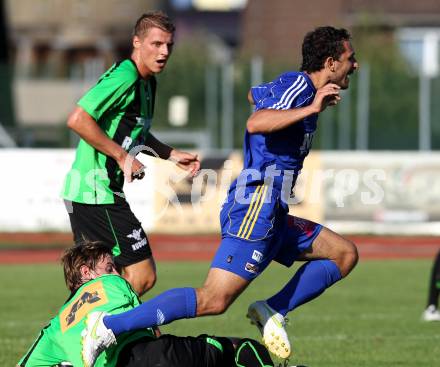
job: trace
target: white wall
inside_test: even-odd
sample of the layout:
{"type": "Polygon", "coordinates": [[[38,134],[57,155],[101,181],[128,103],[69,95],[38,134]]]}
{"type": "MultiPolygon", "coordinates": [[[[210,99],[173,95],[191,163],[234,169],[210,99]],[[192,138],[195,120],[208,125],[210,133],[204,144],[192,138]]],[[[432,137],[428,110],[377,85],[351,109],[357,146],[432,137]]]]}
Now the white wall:
{"type": "MultiPolygon", "coordinates": [[[[296,196],[291,205],[291,213],[321,222],[335,230],[348,233],[409,234],[440,235],[440,153],[399,152],[342,152],[316,152],[307,158],[305,167],[297,183],[296,196]]],[[[235,152],[228,159],[229,172],[224,168],[212,173],[215,180],[208,180],[204,189],[198,188],[203,178],[201,174],[195,185],[188,181],[182,171],[173,167],[171,163],[143,156],[141,160],[147,165],[146,176],[143,180],[125,185],[124,190],[133,211],[148,232],[158,231],[171,233],[208,232],[219,233],[218,212],[229,182],[223,182],[223,177],[230,177],[231,181],[238,173],[242,164],[240,152],[235,152]],[[184,196],[191,197],[190,201],[170,203],[169,198],[177,199],[184,196]],[[210,192],[210,200],[199,201],[201,191],[206,196],[210,192]]],[[[0,153],[0,166],[2,170],[0,185],[1,198],[0,231],[70,231],[68,216],[60,195],[64,178],[74,159],[74,149],[2,149],[0,153]]]]}

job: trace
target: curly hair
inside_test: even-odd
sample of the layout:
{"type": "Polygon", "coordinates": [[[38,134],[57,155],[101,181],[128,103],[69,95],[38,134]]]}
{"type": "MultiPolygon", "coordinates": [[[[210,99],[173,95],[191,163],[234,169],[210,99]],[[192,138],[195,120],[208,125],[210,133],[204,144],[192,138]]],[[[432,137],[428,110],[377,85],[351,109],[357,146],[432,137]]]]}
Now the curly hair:
{"type": "Polygon", "coordinates": [[[85,265],[91,269],[94,270],[98,262],[107,255],[113,256],[110,248],[106,246],[102,243],[97,241],[95,242],[85,239],[80,243],[78,243],[71,247],[66,249],[61,259],[63,266],[65,282],[69,290],[73,292],[83,284],[80,270],[81,266],[85,265]]]}
{"type": "Polygon", "coordinates": [[[320,27],[306,34],[302,46],[302,55],[303,59],[301,69],[301,71],[312,72],[319,71],[324,67],[324,63],[327,58],[331,57],[337,60],[345,50],[344,47],[344,41],[349,41],[351,37],[348,31],[342,28],[340,30],[330,26],[323,26],[325,27],[320,27]]]}

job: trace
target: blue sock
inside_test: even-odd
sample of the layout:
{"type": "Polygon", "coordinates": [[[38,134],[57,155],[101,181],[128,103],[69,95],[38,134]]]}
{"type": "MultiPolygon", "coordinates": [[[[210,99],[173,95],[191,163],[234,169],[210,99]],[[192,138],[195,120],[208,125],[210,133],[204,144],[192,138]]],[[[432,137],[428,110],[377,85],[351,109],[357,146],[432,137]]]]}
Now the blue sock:
{"type": "Polygon", "coordinates": [[[175,320],[186,318],[195,318],[197,305],[195,288],[174,288],[163,293],[129,311],[115,315],[111,315],[104,317],[103,321],[105,326],[113,331],[116,337],[120,333],[169,323],[175,320]]]}
{"type": "Polygon", "coordinates": [[[341,279],[340,271],[337,265],[331,260],[315,260],[306,263],[300,267],[291,280],[285,286],[281,291],[267,300],[268,305],[284,316],[290,311],[303,304],[317,297],[333,284],[341,279]]]}

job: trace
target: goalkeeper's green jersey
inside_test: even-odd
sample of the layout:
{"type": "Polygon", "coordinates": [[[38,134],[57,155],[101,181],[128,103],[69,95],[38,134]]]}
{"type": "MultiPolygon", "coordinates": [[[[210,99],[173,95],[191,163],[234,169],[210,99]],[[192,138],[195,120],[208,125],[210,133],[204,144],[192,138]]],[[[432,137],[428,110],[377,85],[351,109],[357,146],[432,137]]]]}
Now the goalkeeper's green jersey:
{"type": "MultiPolygon", "coordinates": [[[[85,318],[88,313],[94,311],[104,311],[111,314],[115,314],[130,310],[140,304],[139,299],[129,284],[121,277],[117,275],[104,275],[86,283],[78,289],[64,305],[47,326],[42,329],[37,339],[24,357],[19,362],[19,367],[38,367],[55,366],[62,362],[69,362],[76,367],[84,366],[81,355],[81,333],[85,327],[85,318]]],[[[117,337],[117,344],[102,352],[95,363],[96,367],[112,367],[117,365],[118,356],[122,348],[130,342],[147,336],[155,338],[153,331],[148,329],[133,332],[123,333],[117,337]]]]}
{"type": "MultiPolygon", "coordinates": [[[[154,110],[156,83],[154,75],[147,80],[141,78],[133,61],[128,59],[115,64],[101,76],[96,85],[89,90],[76,104],[82,108],[92,117],[107,136],[128,152],[135,146],[144,145],[145,139],[148,137],[154,110]]],[[[75,161],[65,180],[62,196],[67,200],[87,204],[113,204],[119,196],[123,197],[123,190],[124,176],[116,161],[100,152],[81,138],[77,148],[75,161]]]]}

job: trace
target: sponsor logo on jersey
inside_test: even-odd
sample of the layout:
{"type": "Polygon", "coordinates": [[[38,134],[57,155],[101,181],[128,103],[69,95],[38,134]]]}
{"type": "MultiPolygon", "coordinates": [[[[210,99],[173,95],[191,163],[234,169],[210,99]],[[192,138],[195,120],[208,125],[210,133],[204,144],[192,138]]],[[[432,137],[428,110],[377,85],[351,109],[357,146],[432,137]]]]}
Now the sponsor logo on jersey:
{"type": "Polygon", "coordinates": [[[142,238],[142,228],[138,228],[140,229],[134,229],[131,234],[127,235],[127,238],[132,238],[137,241],[141,240],[142,238]]]}
{"type": "Polygon", "coordinates": [[[90,312],[95,308],[99,306],[107,303],[108,299],[101,281],[96,282],[83,288],[83,290],[71,301],[70,305],[63,310],[59,317],[61,329],[63,333],[67,330],[75,325],[85,317],[90,312]]]}
{"type": "Polygon", "coordinates": [[[261,262],[263,258],[263,254],[260,252],[256,250],[254,250],[252,255],[252,259],[258,262],[259,263],[261,262]]]}
{"type": "Polygon", "coordinates": [[[132,138],[128,136],[126,136],[123,141],[121,146],[124,150],[128,151],[130,148],[132,144],[132,138]]]}
{"type": "Polygon", "coordinates": [[[256,274],[258,273],[259,267],[257,265],[247,262],[245,266],[245,270],[251,273],[256,274]]]}
{"type": "Polygon", "coordinates": [[[138,228],[140,229],[134,229],[131,234],[130,234],[125,237],[133,239],[138,242],[132,245],[133,252],[147,245],[147,239],[144,237],[143,239],[142,232],[143,234],[142,228],[138,228]]]}

